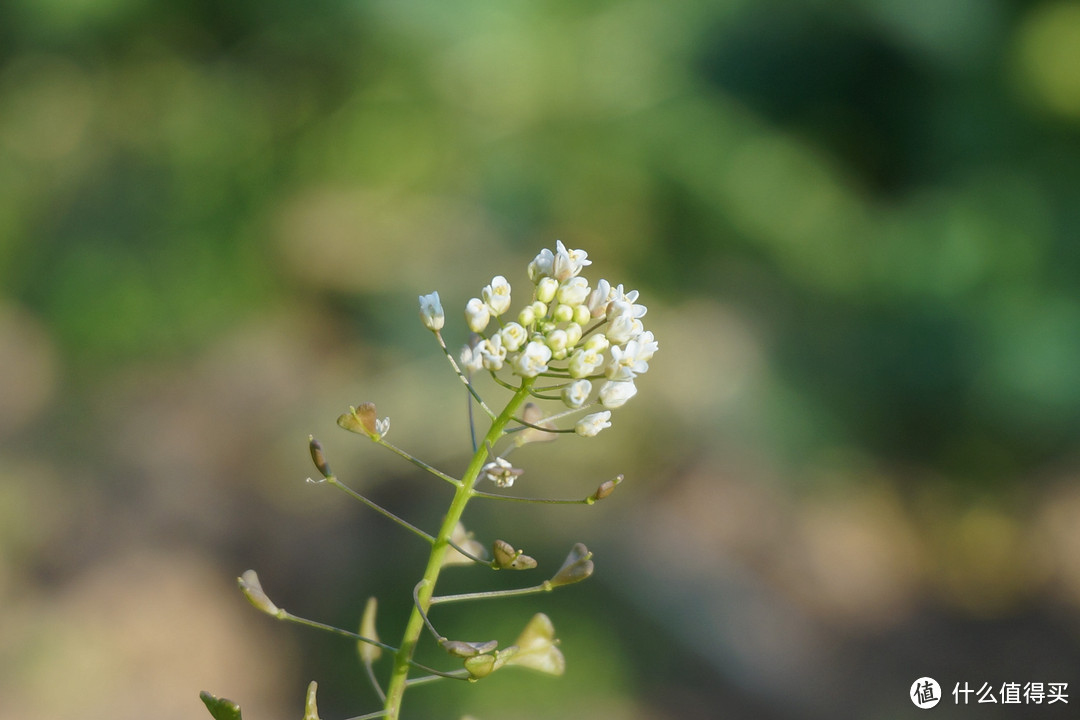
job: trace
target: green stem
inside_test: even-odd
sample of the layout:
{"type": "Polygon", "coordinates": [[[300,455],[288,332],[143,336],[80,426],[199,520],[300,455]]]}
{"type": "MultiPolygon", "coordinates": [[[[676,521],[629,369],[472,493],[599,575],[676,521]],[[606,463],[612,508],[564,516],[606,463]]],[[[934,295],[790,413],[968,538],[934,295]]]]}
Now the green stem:
{"type": "Polygon", "coordinates": [[[506,590],[488,591],[441,596],[436,596],[431,599],[431,604],[437,604],[472,600],[491,599],[523,596],[545,592],[550,592],[555,587],[549,580],[539,585],[523,588],[506,590]]]}
{"type": "Polygon", "coordinates": [[[408,620],[399,649],[395,656],[385,707],[387,720],[398,720],[403,697],[408,681],[408,673],[418,640],[425,626],[424,615],[430,608],[432,595],[442,568],[445,556],[450,546],[450,538],[468,503],[475,493],[474,487],[481,470],[488,460],[488,447],[494,445],[503,434],[506,426],[527,398],[534,378],[525,378],[502,412],[494,418],[487,434],[472,458],[456,490],[444,520],[434,540],[429,558],[413,608],[408,620]]]}

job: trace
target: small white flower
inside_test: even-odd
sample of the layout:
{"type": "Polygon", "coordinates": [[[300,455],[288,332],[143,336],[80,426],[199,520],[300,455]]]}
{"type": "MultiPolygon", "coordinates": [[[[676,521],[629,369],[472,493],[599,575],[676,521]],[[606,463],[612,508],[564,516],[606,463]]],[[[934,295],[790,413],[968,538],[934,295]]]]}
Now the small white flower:
{"type": "Polygon", "coordinates": [[[658,344],[654,339],[653,331],[645,331],[635,338],[639,348],[636,356],[638,361],[647,362],[651,360],[654,354],[658,349],[658,344]]]}
{"type": "Polygon", "coordinates": [[[592,389],[592,385],[590,381],[585,379],[580,379],[563,388],[562,393],[562,400],[569,408],[574,409],[580,408],[587,401],[592,389]]]}
{"type": "Polygon", "coordinates": [[[480,333],[485,329],[490,319],[490,311],[487,305],[483,301],[478,298],[473,298],[468,301],[465,311],[466,319],[469,328],[474,332],[480,333]]]}
{"type": "Polygon", "coordinates": [[[523,474],[523,470],[512,467],[511,463],[501,457],[497,457],[493,462],[489,462],[480,469],[483,477],[491,481],[499,487],[511,487],[518,476],[523,474]]]}
{"type": "Polygon", "coordinates": [[[460,358],[462,366],[467,369],[475,372],[483,368],[483,357],[477,348],[467,344],[463,348],[460,354],[460,358]]]}
{"type": "Polygon", "coordinates": [[[441,330],[444,325],[445,319],[444,313],[437,290],[427,295],[419,296],[420,312],[420,316],[424,324],[429,330],[436,331],[441,330]]]}
{"type": "Polygon", "coordinates": [[[578,378],[584,378],[597,372],[604,363],[604,356],[598,351],[587,348],[579,348],[572,355],[568,366],[568,370],[571,377],[578,378]]]}
{"type": "Polygon", "coordinates": [[[591,437],[595,436],[602,430],[611,426],[610,420],[611,412],[607,410],[595,413],[586,416],[579,421],[575,427],[575,432],[579,435],[585,437],[591,437]]]}
{"type": "Polygon", "coordinates": [[[491,338],[485,340],[478,345],[477,349],[482,357],[482,364],[485,369],[492,371],[496,371],[502,368],[505,359],[507,355],[507,348],[503,347],[502,342],[502,338],[500,334],[496,334],[491,338]]]}
{"type": "Polygon", "coordinates": [[[509,352],[517,352],[528,338],[528,334],[524,327],[518,323],[514,322],[509,322],[501,329],[500,333],[503,347],[509,352]]]}
{"type": "Polygon", "coordinates": [[[634,338],[641,333],[643,329],[642,324],[638,319],[633,318],[630,312],[624,312],[611,318],[606,334],[609,341],[615,344],[622,344],[634,338]]]}
{"type": "Polygon", "coordinates": [[[550,250],[545,248],[540,252],[528,266],[528,274],[530,279],[535,283],[539,282],[541,278],[551,276],[554,258],[554,254],[550,250]]]}
{"type": "Polygon", "coordinates": [[[482,298],[493,316],[500,316],[508,310],[511,303],[511,287],[505,277],[501,276],[496,276],[489,285],[485,286],[482,291],[482,298]]]}
{"type": "Polygon", "coordinates": [[[580,274],[584,266],[591,264],[591,261],[587,260],[587,254],[583,249],[567,250],[560,240],[556,244],[557,249],[554,255],[550,275],[554,277],[561,282],[580,274]]]}
{"type": "Polygon", "coordinates": [[[609,379],[619,381],[631,380],[637,375],[647,372],[648,368],[648,363],[638,357],[641,347],[636,340],[631,340],[622,347],[615,345],[610,350],[611,358],[605,367],[605,374],[609,379]]]}
{"type": "Polygon", "coordinates": [[[609,319],[615,315],[628,313],[635,319],[639,319],[647,314],[647,305],[634,303],[638,296],[638,291],[634,290],[627,293],[622,293],[622,285],[619,285],[616,289],[612,291],[612,299],[608,306],[607,314],[609,319]]]}
{"type": "Polygon", "coordinates": [[[522,377],[534,377],[547,370],[547,362],[551,359],[552,353],[550,348],[542,342],[535,340],[528,343],[525,347],[513,360],[514,372],[522,377]]]}
{"type": "Polygon", "coordinates": [[[390,426],[390,417],[386,417],[381,419],[377,419],[375,423],[376,434],[380,437],[384,436],[388,433],[390,426]]]}
{"type": "Polygon", "coordinates": [[[605,407],[611,409],[619,408],[637,393],[637,389],[632,380],[627,381],[608,381],[601,388],[599,395],[600,402],[605,407]]]}
{"type": "Polygon", "coordinates": [[[590,292],[590,290],[587,279],[582,277],[573,277],[560,284],[556,297],[559,303],[575,307],[584,303],[590,292]]]}
{"type": "Polygon", "coordinates": [[[592,318],[598,318],[606,315],[609,304],[612,298],[611,288],[610,284],[607,280],[602,279],[597,283],[597,287],[591,292],[586,301],[586,303],[592,318]]]}
{"type": "Polygon", "coordinates": [[[551,277],[544,277],[537,283],[536,292],[536,299],[544,303],[549,303],[554,299],[559,288],[559,282],[551,277]]]}

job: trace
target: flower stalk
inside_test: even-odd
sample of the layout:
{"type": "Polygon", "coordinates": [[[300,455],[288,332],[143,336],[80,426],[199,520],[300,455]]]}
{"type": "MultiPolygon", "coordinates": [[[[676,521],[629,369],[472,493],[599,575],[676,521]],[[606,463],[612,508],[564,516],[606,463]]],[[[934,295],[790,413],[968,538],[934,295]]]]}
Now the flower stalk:
{"type": "Polygon", "coordinates": [[[528,397],[534,378],[523,378],[520,386],[501,413],[494,419],[480,447],[474,454],[455,493],[443,522],[432,544],[432,549],[416,597],[416,601],[408,619],[400,647],[395,655],[390,683],[386,692],[386,717],[390,720],[398,720],[405,690],[407,686],[408,674],[417,643],[425,626],[424,615],[429,611],[434,590],[441,572],[454,528],[459,523],[469,501],[475,494],[474,486],[488,458],[488,447],[495,444],[502,436],[508,423],[512,421],[515,414],[528,397]]]}

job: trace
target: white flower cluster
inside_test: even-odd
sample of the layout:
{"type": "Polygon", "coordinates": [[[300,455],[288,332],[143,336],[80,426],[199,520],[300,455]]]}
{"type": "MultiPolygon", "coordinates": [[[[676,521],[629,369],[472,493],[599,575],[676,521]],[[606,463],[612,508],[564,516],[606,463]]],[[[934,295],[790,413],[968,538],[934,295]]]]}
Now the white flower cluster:
{"type": "MultiPolygon", "coordinates": [[[[610,425],[610,411],[623,405],[636,394],[635,378],[648,370],[648,363],[658,348],[652,332],[644,329],[641,319],[648,309],[637,301],[639,293],[601,279],[593,288],[580,272],[591,263],[583,249],[568,250],[560,240],[554,252],[545,248],[528,265],[528,275],[533,285],[528,302],[515,316],[507,316],[511,305],[511,285],[504,276],[497,276],[465,305],[465,318],[470,329],[481,336],[478,343],[464,349],[461,360],[468,369],[496,372],[505,368],[526,379],[542,375],[566,381],[560,384],[562,400],[571,411],[598,404],[606,409],[585,416],[574,428],[579,435],[593,436],[610,425]]],[[[437,294],[421,297],[421,316],[426,326],[436,332],[442,325],[442,311],[437,294]]]]}

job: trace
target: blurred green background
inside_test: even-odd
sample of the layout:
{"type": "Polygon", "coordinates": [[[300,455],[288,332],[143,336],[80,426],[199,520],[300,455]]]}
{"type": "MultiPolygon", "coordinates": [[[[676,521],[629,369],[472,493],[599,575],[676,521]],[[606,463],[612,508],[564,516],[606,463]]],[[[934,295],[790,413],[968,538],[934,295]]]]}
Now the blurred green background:
{"type": "MultiPolygon", "coordinates": [[[[446,501],[444,487],[333,424],[344,407],[369,399],[393,419],[392,440],[454,474],[469,452],[462,392],[415,314],[418,294],[441,291],[452,345],[466,339],[459,308],[497,273],[523,284],[527,261],[558,238],[595,260],[585,274],[640,288],[660,350],[636,397],[600,437],[520,450],[524,494],[583,495],[619,471],[628,479],[611,499],[593,508],[471,507],[467,520],[482,539],[505,537],[552,568],[576,540],[595,551],[598,573],[590,582],[544,597],[446,610],[440,624],[466,637],[511,639],[535,610],[552,616],[569,663],[563,680],[503,672],[486,682],[417,688],[405,700],[410,717],[670,719],[905,718],[919,714],[906,695],[916,677],[935,676],[947,694],[935,717],[1066,717],[1071,706],[954,706],[954,683],[1067,682],[1080,693],[1080,3],[1007,0],[850,0],[843,2],[264,0],[7,0],[0,12],[0,718],[203,718],[200,689],[239,700],[250,720],[300,718],[305,684],[318,679],[324,719],[354,716],[376,708],[350,644],[270,622],[243,602],[233,578],[254,566],[272,599],[296,613],[354,628],[367,595],[380,596],[382,637],[396,638],[425,555],[421,544],[339,494],[308,485],[307,433],[321,438],[341,478],[419,524],[434,526],[446,501]]],[[[445,584],[458,591],[520,580],[460,569],[445,584]]]]}

